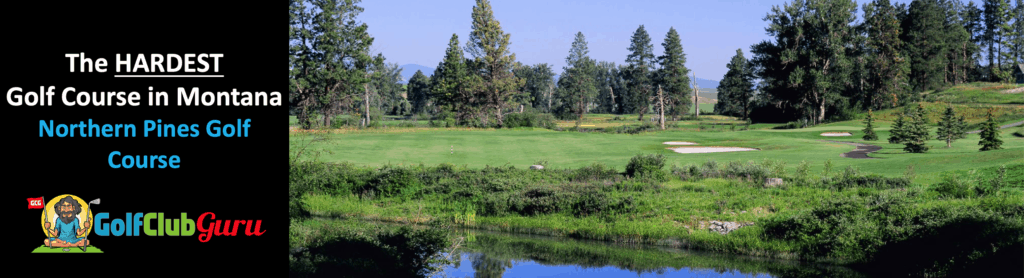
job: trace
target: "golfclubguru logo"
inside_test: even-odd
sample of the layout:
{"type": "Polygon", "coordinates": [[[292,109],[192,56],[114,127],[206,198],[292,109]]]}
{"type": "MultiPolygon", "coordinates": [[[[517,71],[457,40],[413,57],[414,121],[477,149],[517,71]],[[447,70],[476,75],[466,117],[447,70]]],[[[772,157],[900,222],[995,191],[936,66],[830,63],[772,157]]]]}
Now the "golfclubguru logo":
{"type": "Polygon", "coordinates": [[[165,213],[126,213],[125,219],[115,218],[107,221],[110,217],[107,211],[96,215],[97,223],[95,231],[98,236],[138,236],[144,234],[148,236],[193,236],[197,229],[200,234],[198,238],[200,242],[207,242],[214,236],[234,236],[239,235],[244,231],[245,236],[261,236],[266,230],[260,230],[262,220],[218,220],[213,212],[206,212],[200,215],[197,220],[189,219],[187,213],[180,213],[180,218],[165,218],[165,213]]]}
{"type": "Polygon", "coordinates": [[[89,233],[94,221],[90,206],[100,204],[100,199],[95,199],[86,203],[82,198],[73,195],[65,194],[56,197],[47,202],[44,197],[28,198],[29,209],[41,209],[40,222],[46,237],[41,245],[31,253],[103,253],[99,249],[93,246],[88,238],[89,233]]]}
{"type": "Polygon", "coordinates": [[[77,196],[67,194],[58,196],[47,203],[44,197],[28,198],[29,209],[42,209],[41,221],[43,229],[47,236],[42,245],[32,253],[76,252],[81,253],[102,253],[99,249],[92,246],[88,237],[91,227],[95,235],[103,237],[112,236],[118,237],[123,236],[194,236],[198,230],[198,241],[207,243],[215,236],[260,236],[267,231],[261,229],[262,220],[242,220],[218,219],[214,212],[204,212],[195,220],[189,218],[187,213],[182,212],[177,215],[166,215],[162,212],[138,213],[126,213],[124,218],[112,218],[109,212],[101,212],[93,216],[91,206],[100,204],[100,198],[87,202],[77,196]]]}

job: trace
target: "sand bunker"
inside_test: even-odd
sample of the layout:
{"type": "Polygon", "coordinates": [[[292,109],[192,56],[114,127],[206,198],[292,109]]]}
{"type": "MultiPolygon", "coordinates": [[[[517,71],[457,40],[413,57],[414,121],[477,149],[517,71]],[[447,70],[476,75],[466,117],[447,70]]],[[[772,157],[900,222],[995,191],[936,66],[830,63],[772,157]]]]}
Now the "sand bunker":
{"type": "Polygon", "coordinates": [[[662,144],[669,145],[696,145],[696,143],[692,142],[674,141],[670,141],[672,142],[665,142],[662,144]]]}
{"type": "Polygon", "coordinates": [[[757,151],[758,149],[751,148],[733,147],[677,147],[673,148],[667,148],[679,153],[707,153],[726,152],[749,151],[757,151]]]}
{"type": "Polygon", "coordinates": [[[827,132],[825,133],[821,133],[821,136],[827,136],[831,137],[840,136],[852,136],[852,134],[848,132],[827,132]]]}

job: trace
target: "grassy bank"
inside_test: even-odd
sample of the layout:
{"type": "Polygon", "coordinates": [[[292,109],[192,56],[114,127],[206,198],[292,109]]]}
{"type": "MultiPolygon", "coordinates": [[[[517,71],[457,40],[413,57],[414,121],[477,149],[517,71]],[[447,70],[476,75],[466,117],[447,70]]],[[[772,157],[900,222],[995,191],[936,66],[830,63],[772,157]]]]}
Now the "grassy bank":
{"type": "Polygon", "coordinates": [[[910,177],[888,177],[861,173],[855,168],[822,167],[828,171],[810,171],[810,165],[799,165],[792,175],[781,161],[737,162],[709,162],[671,167],[655,155],[631,159],[623,171],[597,163],[586,167],[533,170],[508,166],[473,169],[447,164],[435,166],[386,166],[374,169],[345,163],[293,162],[291,172],[292,209],[295,215],[336,216],[413,223],[444,223],[500,231],[682,247],[736,254],[850,264],[883,264],[889,261],[906,261],[902,254],[916,253],[904,272],[951,273],[992,257],[1000,258],[1024,241],[1024,196],[1020,172],[1024,172],[1024,164],[1011,164],[1003,171],[990,167],[974,173],[945,173],[939,182],[925,185],[912,183],[910,177]],[[755,223],[724,235],[709,231],[705,226],[711,220],[755,223]],[[785,184],[777,187],[762,186],[765,177],[783,177],[785,184]],[[915,253],[926,247],[947,252],[915,253]]]}

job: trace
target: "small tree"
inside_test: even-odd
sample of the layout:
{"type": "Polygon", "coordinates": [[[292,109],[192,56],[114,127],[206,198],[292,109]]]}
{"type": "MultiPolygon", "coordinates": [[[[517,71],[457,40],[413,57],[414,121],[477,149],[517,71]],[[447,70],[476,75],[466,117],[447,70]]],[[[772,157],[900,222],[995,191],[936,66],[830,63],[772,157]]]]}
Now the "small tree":
{"type": "Polygon", "coordinates": [[[888,143],[895,144],[903,142],[904,138],[904,131],[906,123],[905,124],[904,114],[900,113],[890,129],[890,135],[888,139],[888,143]]]}
{"type": "Polygon", "coordinates": [[[867,117],[865,120],[866,127],[863,130],[864,133],[863,140],[868,141],[874,141],[878,140],[878,138],[875,132],[874,133],[872,122],[873,124],[873,113],[869,108],[869,112],[867,117]]]}
{"type": "Polygon", "coordinates": [[[926,145],[926,141],[930,139],[930,135],[927,127],[924,108],[920,103],[918,105],[911,115],[911,120],[903,131],[905,151],[913,153],[922,153],[928,151],[929,147],[926,145]]]}
{"type": "Polygon", "coordinates": [[[937,132],[938,139],[946,140],[947,148],[951,147],[951,143],[957,139],[960,139],[964,137],[966,133],[966,124],[963,117],[957,117],[952,106],[948,106],[942,118],[938,123],[939,126],[937,132]]]}
{"type": "Polygon", "coordinates": [[[991,110],[989,110],[987,116],[987,120],[984,124],[981,133],[981,139],[979,145],[984,146],[980,149],[981,151],[996,150],[1001,149],[1002,142],[999,138],[999,133],[997,125],[995,121],[991,110]]]}

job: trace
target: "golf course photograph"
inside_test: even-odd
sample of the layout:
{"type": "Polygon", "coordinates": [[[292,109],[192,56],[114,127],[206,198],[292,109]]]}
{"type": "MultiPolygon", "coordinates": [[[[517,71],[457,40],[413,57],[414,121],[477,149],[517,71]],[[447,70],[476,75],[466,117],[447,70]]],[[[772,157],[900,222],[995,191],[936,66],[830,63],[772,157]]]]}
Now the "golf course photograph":
{"type": "MultiPolygon", "coordinates": [[[[354,0],[291,1],[289,8],[289,271],[299,277],[1024,277],[1024,4],[1007,0],[811,0],[678,2],[672,1],[466,1],[382,3],[354,0]]],[[[38,252],[59,252],[43,245],[38,252]]]]}

